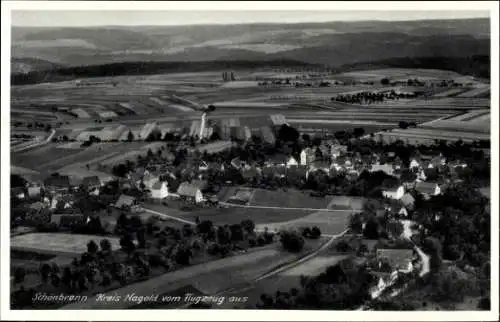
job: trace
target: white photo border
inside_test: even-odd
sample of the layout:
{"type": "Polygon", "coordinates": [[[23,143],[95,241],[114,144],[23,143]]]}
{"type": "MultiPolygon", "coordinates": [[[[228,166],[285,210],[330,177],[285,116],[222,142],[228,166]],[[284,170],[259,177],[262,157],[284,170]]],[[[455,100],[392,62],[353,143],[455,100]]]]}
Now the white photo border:
{"type": "Polygon", "coordinates": [[[325,11],[327,10],[348,11],[473,11],[478,10],[490,12],[491,28],[491,159],[492,164],[491,179],[492,196],[499,196],[499,165],[499,133],[498,129],[499,111],[499,55],[498,50],[499,10],[498,1],[407,1],[346,1],[342,2],[322,1],[285,2],[271,1],[232,1],[228,2],[216,1],[101,1],[2,1],[1,32],[2,39],[1,98],[1,198],[2,202],[0,235],[1,241],[0,292],[0,317],[4,320],[66,321],[70,320],[83,321],[191,321],[195,320],[210,321],[242,321],[246,320],[261,321],[277,320],[300,321],[437,321],[497,321],[499,317],[499,289],[498,282],[499,268],[498,264],[499,254],[499,205],[498,198],[491,198],[491,234],[492,238],[491,257],[491,311],[446,311],[431,312],[417,311],[401,312],[363,311],[245,310],[80,310],[76,311],[64,310],[10,310],[10,286],[8,280],[10,259],[9,252],[10,184],[10,90],[10,47],[11,11],[16,10],[136,10],[219,11],[223,10],[282,11],[285,6],[287,10],[325,11]]]}

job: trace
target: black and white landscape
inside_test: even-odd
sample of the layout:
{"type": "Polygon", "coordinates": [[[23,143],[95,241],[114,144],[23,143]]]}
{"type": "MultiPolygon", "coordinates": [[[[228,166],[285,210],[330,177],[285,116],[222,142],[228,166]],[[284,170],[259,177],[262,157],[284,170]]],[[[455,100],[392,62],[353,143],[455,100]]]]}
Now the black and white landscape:
{"type": "Polygon", "coordinates": [[[345,21],[282,23],[135,26],[125,22],[121,25],[85,26],[84,14],[80,26],[26,26],[18,13],[11,29],[10,150],[10,302],[12,310],[137,309],[245,309],[406,311],[490,311],[491,222],[490,217],[490,18],[480,11],[476,17],[465,19],[378,20],[373,15],[345,21]]]}

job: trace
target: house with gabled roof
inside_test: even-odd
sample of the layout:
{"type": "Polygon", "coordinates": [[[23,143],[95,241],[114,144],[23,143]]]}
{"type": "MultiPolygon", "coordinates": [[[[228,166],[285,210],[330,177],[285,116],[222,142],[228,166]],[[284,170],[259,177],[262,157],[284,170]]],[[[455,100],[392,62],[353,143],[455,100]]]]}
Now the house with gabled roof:
{"type": "Polygon", "coordinates": [[[148,173],[144,175],[141,181],[144,185],[146,190],[151,190],[153,185],[158,181],[159,181],[159,177],[157,175],[148,172],[148,173]]]}
{"type": "Polygon", "coordinates": [[[180,197],[193,202],[198,203],[202,201],[203,201],[203,195],[200,188],[198,187],[194,184],[187,182],[182,182],[177,191],[177,193],[180,197]]]}
{"type": "Polygon", "coordinates": [[[46,189],[52,192],[62,192],[67,191],[69,190],[71,186],[70,184],[70,180],[69,176],[65,175],[64,176],[58,175],[53,175],[44,180],[44,185],[46,189]]]}
{"type": "Polygon", "coordinates": [[[91,191],[100,188],[102,184],[98,176],[87,176],[89,177],[84,177],[82,181],[82,185],[87,191],[91,191]]]}
{"type": "Polygon", "coordinates": [[[123,194],[121,195],[120,195],[117,201],[116,201],[114,205],[116,208],[123,209],[131,209],[135,206],[137,206],[137,199],[134,197],[123,194]]]}
{"type": "Polygon", "coordinates": [[[441,188],[437,183],[433,182],[418,182],[415,187],[415,190],[422,194],[426,200],[433,196],[439,195],[441,192],[441,188]]]}
{"type": "Polygon", "coordinates": [[[309,167],[309,172],[320,171],[322,171],[328,174],[330,173],[331,164],[329,162],[325,161],[321,161],[317,160],[319,161],[314,161],[309,167]]]}
{"type": "Polygon", "coordinates": [[[370,172],[376,172],[381,171],[388,175],[393,176],[394,174],[394,169],[393,165],[389,164],[375,164],[371,166],[370,172]]]}
{"type": "Polygon", "coordinates": [[[307,165],[315,161],[315,155],[314,150],[309,147],[307,147],[301,151],[300,156],[300,165],[307,165]]]}
{"type": "Polygon", "coordinates": [[[41,195],[42,188],[41,185],[37,184],[30,184],[27,189],[27,193],[30,198],[32,198],[37,197],[41,195]]]}
{"type": "Polygon", "coordinates": [[[402,198],[405,192],[405,190],[404,186],[400,185],[396,185],[394,186],[385,188],[382,192],[383,196],[387,198],[394,199],[398,200],[402,198]]]}
{"type": "Polygon", "coordinates": [[[169,193],[168,188],[168,183],[165,181],[156,181],[158,182],[154,183],[151,189],[151,197],[154,199],[163,199],[167,197],[169,193]]]}

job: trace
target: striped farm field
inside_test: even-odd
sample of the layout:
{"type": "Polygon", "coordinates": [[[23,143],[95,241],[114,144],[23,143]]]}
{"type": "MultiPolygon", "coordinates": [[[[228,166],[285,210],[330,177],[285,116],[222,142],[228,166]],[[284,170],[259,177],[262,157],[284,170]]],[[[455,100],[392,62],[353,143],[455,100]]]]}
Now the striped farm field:
{"type": "Polygon", "coordinates": [[[478,97],[484,95],[489,95],[490,93],[490,88],[488,87],[481,88],[480,86],[480,88],[476,88],[457,95],[457,97],[464,97],[469,98],[478,97]]]}
{"type": "Polygon", "coordinates": [[[435,94],[434,97],[451,97],[456,96],[461,93],[466,91],[466,89],[460,88],[451,88],[453,89],[446,90],[446,91],[435,94]]]}

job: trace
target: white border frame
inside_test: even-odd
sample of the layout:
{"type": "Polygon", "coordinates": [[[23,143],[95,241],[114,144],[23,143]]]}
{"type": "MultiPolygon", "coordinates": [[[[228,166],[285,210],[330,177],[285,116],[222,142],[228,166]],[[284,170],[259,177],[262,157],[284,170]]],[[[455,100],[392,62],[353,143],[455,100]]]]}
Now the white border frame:
{"type": "MultiPolygon", "coordinates": [[[[2,202],[1,229],[1,260],[0,273],[1,277],[0,316],[3,320],[23,320],[54,321],[58,320],[99,321],[107,320],[112,321],[160,321],[165,320],[178,321],[189,320],[222,321],[255,320],[326,321],[336,320],[347,321],[402,321],[406,320],[431,321],[491,321],[497,321],[499,317],[499,288],[498,283],[499,267],[498,263],[499,255],[499,205],[497,197],[492,199],[491,216],[492,243],[491,254],[491,311],[446,311],[431,312],[413,311],[409,312],[355,311],[290,311],[268,310],[140,310],[81,310],[77,311],[63,310],[32,311],[24,310],[10,311],[9,254],[10,240],[9,227],[10,209],[8,201],[10,188],[10,88],[6,85],[10,83],[10,11],[15,10],[159,10],[195,11],[246,10],[258,11],[283,10],[284,2],[268,1],[194,2],[108,1],[2,1],[1,32],[2,41],[1,108],[1,179],[1,198],[2,202]]],[[[491,182],[492,196],[498,196],[499,188],[498,174],[499,164],[499,133],[498,129],[499,111],[499,100],[498,89],[500,85],[498,76],[499,72],[498,34],[499,28],[499,4],[495,1],[472,1],[432,2],[428,1],[398,2],[369,1],[335,2],[303,1],[305,2],[286,2],[286,10],[294,10],[323,11],[327,10],[362,11],[462,11],[486,10],[490,12],[491,26],[491,94],[491,144],[492,148],[491,159],[492,163],[491,182]]]]}

